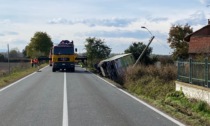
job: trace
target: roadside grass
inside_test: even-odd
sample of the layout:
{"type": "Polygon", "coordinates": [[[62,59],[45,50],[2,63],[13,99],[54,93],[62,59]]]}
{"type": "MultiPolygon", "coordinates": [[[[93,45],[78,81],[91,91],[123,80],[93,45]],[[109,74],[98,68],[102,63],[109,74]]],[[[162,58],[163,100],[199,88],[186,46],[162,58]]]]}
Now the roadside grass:
{"type": "Polygon", "coordinates": [[[0,77],[7,75],[9,72],[9,66],[10,68],[11,73],[12,72],[17,70],[20,69],[25,69],[31,67],[31,64],[27,62],[12,62],[9,64],[6,62],[0,62],[0,77]]]}
{"type": "MultiPolygon", "coordinates": [[[[6,74],[6,75],[0,77],[0,88],[4,87],[24,77],[38,70],[36,69],[38,68],[26,67],[28,68],[23,68],[17,67],[17,68],[13,70],[10,74],[6,74]]],[[[40,69],[43,68],[43,67],[49,65],[47,64],[42,64],[40,67],[40,69]]]]}
{"type": "Polygon", "coordinates": [[[164,66],[160,68],[156,68],[155,66],[144,66],[140,65],[140,66],[135,67],[135,69],[131,68],[128,68],[124,78],[124,88],[129,92],[143,100],[162,110],[170,115],[175,118],[188,125],[197,126],[210,126],[210,107],[206,102],[187,98],[183,93],[179,91],[175,91],[175,86],[174,82],[176,78],[177,71],[175,66],[169,66],[171,65],[164,66]]]}
{"type": "Polygon", "coordinates": [[[190,125],[201,126],[209,126],[210,124],[210,107],[206,102],[194,99],[188,99],[188,98],[184,96],[183,92],[179,91],[175,91],[170,93],[169,93],[164,100],[162,104],[169,106],[167,107],[171,107],[175,108],[175,111],[183,115],[183,116],[180,117],[183,118],[186,123],[190,125]],[[185,118],[187,119],[184,119],[185,118]]]}

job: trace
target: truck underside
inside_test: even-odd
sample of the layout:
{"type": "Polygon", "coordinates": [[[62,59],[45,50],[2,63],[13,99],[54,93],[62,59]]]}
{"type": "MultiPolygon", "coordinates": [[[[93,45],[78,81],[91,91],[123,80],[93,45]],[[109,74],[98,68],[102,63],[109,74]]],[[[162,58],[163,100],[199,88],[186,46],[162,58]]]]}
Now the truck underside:
{"type": "Polygon", "coordinates": [[[55,71],[63,70],[64,71],[65,70],[69,72],[69,71],[74,72],[75,70],[75,63],[73,62],[56,62],[52,64],[52,72],[57,72],[55,71]]]}

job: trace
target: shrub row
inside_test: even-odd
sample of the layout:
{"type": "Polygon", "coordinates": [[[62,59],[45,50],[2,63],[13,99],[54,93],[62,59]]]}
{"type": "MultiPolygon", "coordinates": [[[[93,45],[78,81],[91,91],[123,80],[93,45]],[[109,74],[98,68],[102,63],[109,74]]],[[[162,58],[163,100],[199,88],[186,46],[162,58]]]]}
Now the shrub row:
{"type": "Polygon", "coordinates": [[[169,65],[163,66],[159,68],[153,65],[148,66],[140,65],[138,66],[134,67],[136,68],[130,67],[128,68],[124,78],[125,80],[125,82],[134,81],[135,81],[142,77],[143,76],[151,76],[155,78],[158,77],[163,80],[168,82],[169,81],[175,80],[177,76],[177,68],[173,65],[169,65]]]}
{"type": "Polygon", "coordinates": [[[129,90],[139,95],[143,95],[152,99],[164,99],[167,94],[168,93],[175,90],[175,88],[173,80],[175,80],[177,73],[176,67],[174,66],[169,66],[169,65],[158,68],[154,66],[148,66],[140,65],[136,67],[135,68],[131,67],[128,68],[126,73],[124,77],[124,86],[129,90]]]}

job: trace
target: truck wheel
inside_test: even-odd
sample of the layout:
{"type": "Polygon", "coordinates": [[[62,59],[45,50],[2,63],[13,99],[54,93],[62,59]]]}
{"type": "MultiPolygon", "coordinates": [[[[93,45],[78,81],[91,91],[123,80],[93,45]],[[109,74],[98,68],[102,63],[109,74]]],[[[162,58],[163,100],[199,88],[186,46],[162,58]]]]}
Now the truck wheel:
{"type": "Polygon", "coordinates": [[[52,68],[52,72],[56,72],[56,69],[54,68],[52,68]]]}
{"type": "Polygon", "coordinates": [[[75,68],[72,68],[71,71],[74,72],[75,72],[75,68]]]}
{"type": "Polygon", "coordinates": [[[72,70],[73,69],[69,68],[68,67],[67,72],[71,72],[72,70]]]}

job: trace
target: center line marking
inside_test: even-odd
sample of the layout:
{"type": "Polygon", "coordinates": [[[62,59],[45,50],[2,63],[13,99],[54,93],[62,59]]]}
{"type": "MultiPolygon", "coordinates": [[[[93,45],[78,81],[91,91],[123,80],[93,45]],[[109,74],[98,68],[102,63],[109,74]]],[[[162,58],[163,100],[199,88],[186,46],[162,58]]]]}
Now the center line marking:
{"type": "Polygon", "coordinates": [[[64,74],[64,89],[63,102],[63,125],[61,126],[68,126],[68,108],[67,95],[67,90],[66,77],[66,71],[64,74]]]}

